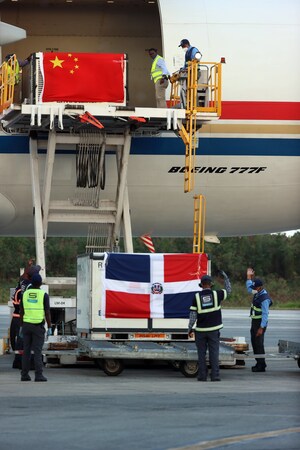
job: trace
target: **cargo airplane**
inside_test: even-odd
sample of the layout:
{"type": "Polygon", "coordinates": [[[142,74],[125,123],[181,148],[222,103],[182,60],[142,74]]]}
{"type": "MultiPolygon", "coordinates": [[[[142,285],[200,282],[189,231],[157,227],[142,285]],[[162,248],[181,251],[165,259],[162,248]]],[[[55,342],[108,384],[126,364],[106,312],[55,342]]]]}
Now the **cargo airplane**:
{"type": "MultiPolygon", "coordinates": [[[[22,33],[9,41],[2,40],[2,56],[15,52],[21,60],[35,52],[77,52],[126,53],[128,57],[128,81],[129,103],[137,107],[155,107],[154,88],[150,76],[151,61],[145,49],[155,47],[164,57],[169,71],[173,73],[184,65],[184,54],[179,44],[184,37],[201,50],[204,62],[226,58],[222,73],[222,113],[220,118],[203,125],[199,133],[195,170],[195,190],[189,193],[183,192],[184,146],[182,141],[175,133],[164,131],[157,133],[135,133],[132,137],[127,179],[128,197],[133,235],[138,236],[148,231],[154,236],[193,236],[193,195],[200,193],[206,197],[206,235],[219,237],[271,233],[300,228],[300,134],[299,34],[300,5],[297,0],[282,0],[242,2],[234,0],[159,0],[155,1],[137,0],[55,0],[21,0],[12,2],[5,0],[0,3],[0,15],[3,22],[25,29],[28,37],[22,40],[22,33]]],[[[33,207],[31,190],[28,134],[2,130],[0,137],[0,236],[34,235],[33,207]]],[[[53,194],[56,199],[71,198],[76,186],[76,167],[75,152],[68,153],[62,148],[54,163],[53,178],[53,194]]],[[[86,234],[86,225],[50,223],[47,236],[82,235],[86,234]]],[[[115,156],[106,154],[106,183],[101,198],[110,198],[116,185],[115,156]]],[[[45,146],[41,141],[38,150],[42,163],[45,164],[45,146]]]]}

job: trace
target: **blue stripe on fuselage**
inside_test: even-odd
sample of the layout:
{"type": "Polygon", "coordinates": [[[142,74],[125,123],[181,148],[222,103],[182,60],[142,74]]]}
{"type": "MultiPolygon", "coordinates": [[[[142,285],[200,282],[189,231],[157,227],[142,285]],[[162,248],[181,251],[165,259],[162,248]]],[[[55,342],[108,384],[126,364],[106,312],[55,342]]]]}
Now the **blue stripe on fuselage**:
{"type": "MultiPolygon", "coordinates": [[[[254,138],[214,138],[200,137],[199,142],[199,155],[222,155],[269,156],[300,156],[300,139],[282,139],[266,138],[262,139],[254,138]]],[[[169,138],[134,138],[131,147],[131,154],[140,155],[152,155],[156,154],[165,155],[184,155],[185,151],[184,145],[181,139],[169,138]]]]}
{"type": "MultiPolygon", "coordinates": [[[[199,142],[199,155],[212,155],[210,156],[220,155],[227,156],[232,155],[255,156],[300,156],[300,139],[252,138],[214,138],[200,137],[199,142]]],[[[184,155],[184,145],[181,138],[157,137],[133,137],[130,152],[133,155],[184,155]]],[[[29,153],[29,140],[28,136],[0,136],[0,154],[24,154],[29,153]]],[[[69,155],[70,151],[59,150],[57,153],[69,155]]]]}

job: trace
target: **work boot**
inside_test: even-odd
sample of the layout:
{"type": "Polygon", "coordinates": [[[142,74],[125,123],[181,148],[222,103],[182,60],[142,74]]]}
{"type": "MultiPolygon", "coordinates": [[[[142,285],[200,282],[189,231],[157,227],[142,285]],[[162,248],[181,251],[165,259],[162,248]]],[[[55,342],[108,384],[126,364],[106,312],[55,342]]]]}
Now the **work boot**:
{"type": "Polygon", "coordinates": [[[219,377],[213,377],[215,378],[211,378],[212,383],[213,382],[216,382],[221,381],[221,378],[219,377]]]}
{"type": "Polygon", "coordinates": [[[265,372],[265,367],[254,366],[253,368],[252,366],[252,372],[265,372]]]}
{"type": "Polygon", "coordinates": [[[35,382],[47,382],[47,378],[45,376],[41,375],[40,375],[35,378],[35,382]]]}
{"type": "Polygon", "coordinates": [[[30,378],[29,374],[21,376],[21,381],[31,381],[31,376],[30,378]]]}
{"type": "Polygon", "coordinates": [[[253,367],[251,368],[253,372],[254,367],[255,369],[258,368],[264,368],[264,369],[268,366],[266,364],[261,366],[257,364],[255,366],[251,366],[253,367]]]}

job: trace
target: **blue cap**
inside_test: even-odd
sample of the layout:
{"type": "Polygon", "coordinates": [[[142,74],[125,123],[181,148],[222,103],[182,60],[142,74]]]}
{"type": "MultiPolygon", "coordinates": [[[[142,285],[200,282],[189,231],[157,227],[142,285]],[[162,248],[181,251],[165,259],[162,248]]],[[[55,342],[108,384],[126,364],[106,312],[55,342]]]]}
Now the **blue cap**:
{"type": "Polygon", "coordinates": [[[189,40],[185,39],[182,39],[180,42],[179,46],[177,47],[182,47],[184,45],[190,45],[190,44],[189,40]]]}
{"type": "Polygon", "coordinates": [[[38,273],[34,273],[31,278],[31,281],[32,285],[36,286],[40,286],[42,283],[42,278],[40,274],[38,273]]]}
{"type": "Polygon", "coordinates": [[[253,281],[253,283],[250,287],[251,289],[255,289],[259,287],[263,286],[263,281],[261,279],[257,278],[256,277],[253,281]]]}
{"type": "Polygon", "coordinates": [[[33,265],[29,267],[27,271],[27,273],[31,278],[34,274],[38,274],[41,269],[41,266],[39,265],[33,265]]]}
{"type": "Polygon", "coordinates": [[[208,275],[204,275],[203,277],[202,275],[201,281],[199,285],[201,288],[202,286],[202,284],[208,284],[212,285],[213,283],[213,282],[212,278],[208,275]]]}

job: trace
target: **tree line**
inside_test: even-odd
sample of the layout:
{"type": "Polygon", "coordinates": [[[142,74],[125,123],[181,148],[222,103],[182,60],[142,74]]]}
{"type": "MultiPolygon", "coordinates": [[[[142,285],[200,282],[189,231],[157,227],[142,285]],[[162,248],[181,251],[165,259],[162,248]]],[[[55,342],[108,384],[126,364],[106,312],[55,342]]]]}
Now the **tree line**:
{"type": "MultiPolygon", "coordinates": [[[[300,276],[300,231],[289,237],[283,234],[250,236],[246,237],[235,237],[221,238],[221,244],[205,243],[205,252],[210,255],[213,275],[219,269],[225,270],[233,278],[240,281],[245,280],[245,271],[248,266],[254,267],[256,274],[263,277],[273,275],[286,280],[291,280],[300,276]]],[[[46,248],[47,276],[76,276],[76,259],[77,255],[85,253],[86,238],[64,238],[52,237],[47,239],[46,248]]],[[[0,237],[0,279],[12,280],[18,277],[20,268],[25,266],[29,258],[35,256],[35,243],[34,238],[14,237],[0,237]]],[[[192,238],[157,238],[153,237],[153,242],[157,253],[192,253],[192,238]]],[[[148,250],[139,238],[134,238],[134,251],[148,253],[148,250]]],[[[122,240],[119,248],[122,252],[122,240]]]]}
{"type": "MultiPolygon", "coordinates": [[[[213,276],[217,274],[218,270],[224,270],[229,275],[232,285],[232,291],[230,298],[224,307],[249,307],[251,299],[245,288],[246,270],[248,266],[253,267],[257,276],[263,279],[267,288],[271,295],[275,308],[300,308],[299,284],[300,278],[299,268],[300,252],[300,232],[291,237],[281,234],[241,237],[221,238],[221,244],[205,244],[205,252],[209,254],[213,276]]],[[[6,303],[9,299],[9,288],[15,287],[20,275],[20,268],[24,268],[28,260],[35,257],[35,238],[13,237],[0,237],[0,303],[6,303]]],[[[76,257],[85,253],[86,238],[61,238],[53,237],[48,239],[45,247],[47,270],[47,277],[76,277],[76,257]]],[[[193,238],[154,238],[153,243],[157,253],[192,253],[193,238]]],[[[133,244],[135,252],[144,253],[150,253],[139,238],[135,238],[133,244]]],[[[73,291],[59,292],[51,294],[64,296],[77,295],[73,291]]],[[[120,251],[124,251],[122,239],[120,241],[120,251]]],[[[216,279],[215,288],[221,288],[216,279]]]]}

